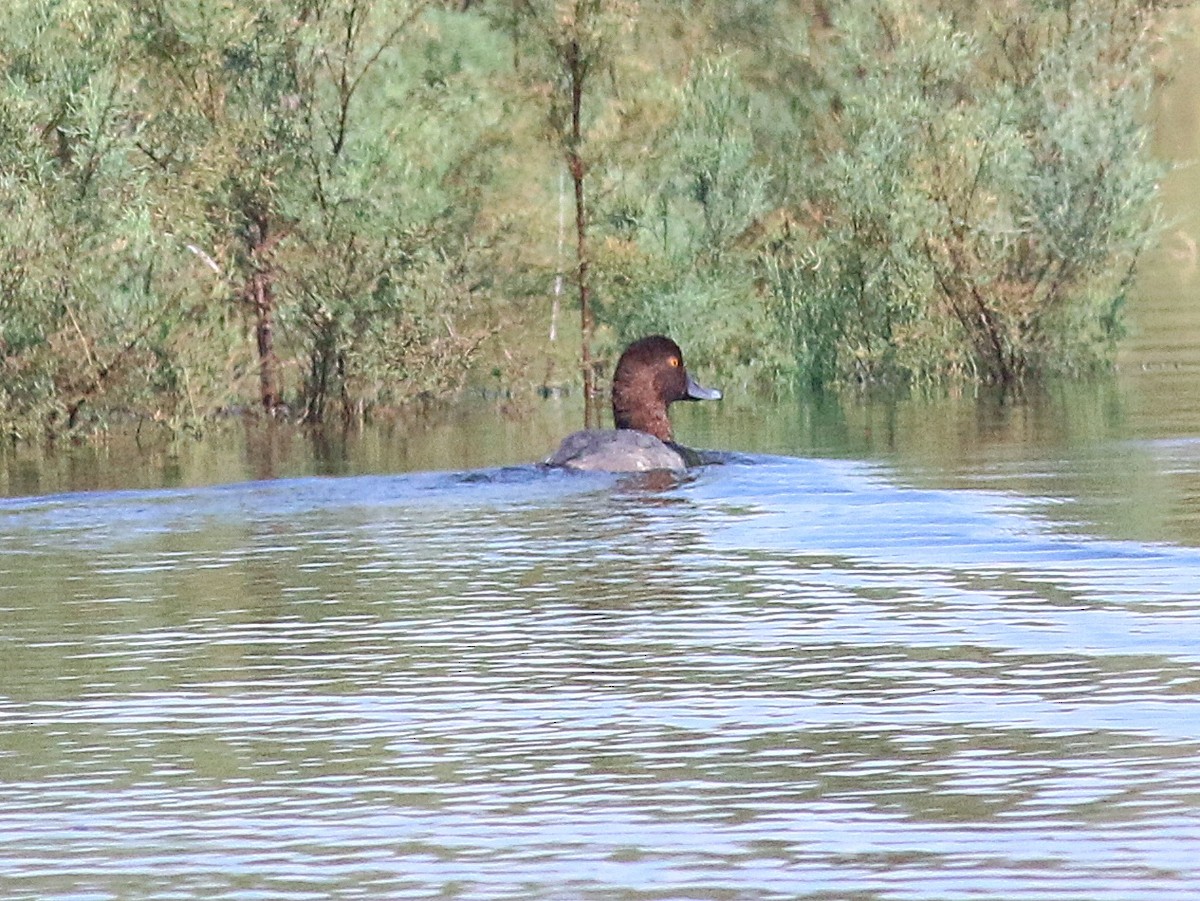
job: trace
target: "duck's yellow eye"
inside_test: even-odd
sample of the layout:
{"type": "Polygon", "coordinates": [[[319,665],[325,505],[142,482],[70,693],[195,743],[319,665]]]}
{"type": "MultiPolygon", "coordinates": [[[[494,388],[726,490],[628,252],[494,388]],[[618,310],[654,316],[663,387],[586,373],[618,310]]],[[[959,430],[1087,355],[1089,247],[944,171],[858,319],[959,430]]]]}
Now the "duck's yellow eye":
{"type": "Polygon", "coordinates": [[[669,365],[674,368],[678,368],[681,364],[680,358],[676,356],[669,357],[669,365]]]}

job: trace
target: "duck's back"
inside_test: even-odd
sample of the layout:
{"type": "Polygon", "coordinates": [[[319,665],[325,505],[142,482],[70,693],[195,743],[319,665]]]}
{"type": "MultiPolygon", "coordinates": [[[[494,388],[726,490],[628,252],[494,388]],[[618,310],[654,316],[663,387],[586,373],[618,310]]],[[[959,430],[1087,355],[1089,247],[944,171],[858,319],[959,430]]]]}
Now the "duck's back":
{"type": "Polygon", "coordinates": [[[589,471],[634,472],[657,470],[685,470],[689,463],[678,449],[647,433],[632,429],[613,430],[582,430],[567,436],[557,451],[545,461],[546,465],[589,471]]]}

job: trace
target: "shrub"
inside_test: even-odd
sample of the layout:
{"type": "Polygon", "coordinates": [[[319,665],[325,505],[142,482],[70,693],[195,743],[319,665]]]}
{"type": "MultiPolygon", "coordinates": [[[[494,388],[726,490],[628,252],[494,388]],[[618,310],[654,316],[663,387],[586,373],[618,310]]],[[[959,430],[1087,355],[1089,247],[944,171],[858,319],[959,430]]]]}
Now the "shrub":
{"type": "Polygon", "coordinates": [[[820,89],[830,97],[833,133],[810,134],[802,145],[813,157],[801,191],[810,215],[787,217],[793,228],[773,231],[761,245],[760,272],[797,370],[818,383],[842,378],[932,380],[961,375],[1008,383],[1035,373],[1086,371],[1109,364],[1121,329],[1121,310],[1135,262],[1150,238],[1158,167],[1148,161],[1146,109],[1149,70],[1142,33],[1148,15],[1141,4],[1125,0],[1098,11],[1088,4],[1015,5],[1012,16],[968,33],[948,13],[901,0],[869,6],[846,4],[837,11],[820,89]]]}
{"type": "Polygon", "coordinates": [[[634,172],[623,170],[607,207],[610,238],[598,253],[597,269],[604,274],[598,306],[600,321],[613,331],[612,353],[634,338],[653,333],[671,334],[685,349],[690,360],[724,382],[765,383],[778,374],[777,339],[763,294],[756,287],[752,253],[741,238],[767,209],[768,171],[758,162],[749,122],[749,100],[728,61],[699,64],[678,92],[674,124],[658,142],[661,154],[634,172]]]}

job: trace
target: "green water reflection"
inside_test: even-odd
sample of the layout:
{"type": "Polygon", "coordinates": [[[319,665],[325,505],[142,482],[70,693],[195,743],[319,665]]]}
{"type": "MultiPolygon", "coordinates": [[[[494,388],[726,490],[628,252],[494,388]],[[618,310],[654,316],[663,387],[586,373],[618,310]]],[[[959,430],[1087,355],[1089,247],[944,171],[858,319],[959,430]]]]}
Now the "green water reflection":
{"type": "MultiPolygon", "coordinates": [[[[1200,397],[1191,367],[1126,370],[1109,379],[1052,385],[1013,396],[987,390],[956,395],[887,397],[801,397],[779,400],[733,396],[718,405],[685,406],[676,410],[677,435],[693,446],[756,453],[877,460],[892,468],[900,480],[927,487],[965,487],[1004,490],[1047,499],[1046,514],[1073,526],[1115,537],[1200,544],[1200,397]]],[[[482,401],[411,423],[382,425],[343,435],[319,435],[284,424],[232,423],[199,442],[161,443],[117,434],[105,445],[51,449],[22,447],[5,451],[0,468],[0,489],[9,496],[88,490],[174,487],[290,477],[471,469],[531,463],[543,457],[578,420],[577,405],[569,399],[543,402],[515,411],[482,401]]]]}

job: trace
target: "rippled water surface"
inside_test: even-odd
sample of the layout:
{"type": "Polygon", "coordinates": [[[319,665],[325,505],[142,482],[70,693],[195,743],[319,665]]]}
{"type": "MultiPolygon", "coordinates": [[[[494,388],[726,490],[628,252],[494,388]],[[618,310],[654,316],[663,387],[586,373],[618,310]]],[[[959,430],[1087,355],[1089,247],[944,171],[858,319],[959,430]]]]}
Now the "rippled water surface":
{"type": "Polygon", "coordinates": [[[677,480],[544,473],[531,466],[452,473],[284,479],[205,488],[61,495],[0,501],[0,895],[6,898],[535,898],[1190,899],[1200,896],[1200,550],[1185,545],[1086,537],[1046,518],[1044,502],[1006,490],[912,488],[878,463],[752,455],[677,480]]]}

